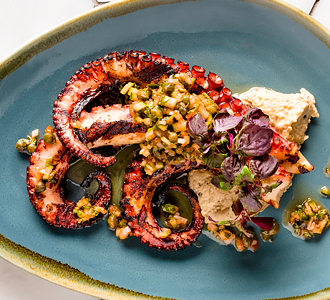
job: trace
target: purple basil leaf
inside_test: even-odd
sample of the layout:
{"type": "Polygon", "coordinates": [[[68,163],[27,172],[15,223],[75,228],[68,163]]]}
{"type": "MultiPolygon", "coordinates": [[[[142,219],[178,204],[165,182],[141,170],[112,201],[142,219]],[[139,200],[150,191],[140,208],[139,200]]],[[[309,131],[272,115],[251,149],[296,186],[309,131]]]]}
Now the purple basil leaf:
{"type": "Polygon", "coordinates": [[[227,191],[231,189],[232,189],[233,185],[224,178],[223,175],[219,174],[221,175],[215,176],[211,179],[211,183],[216,187],[223,190],[227,191]]]}
{"type": "Polygon", "coordinates": [[[263,230],[270,231],[273,226],[273,218],[269,217],[250,217],[250,220],[260,228],[263,230]]]}
{"type": "Polygon", "coordinates": [[[242,203],[241,204],[240,200],[235,200],[237,201],[233,202],[232,207],[232,209],[235,214],[236,216],[237,214],[237,216],[241,214],[241,213],[244,209],[242,203]]]}
{"type": "Polygon", "coordinates": [[[200,113],[197,113],[188,120],[187,123],[186,128],[187,126],[187,130],[191,137],[195,139],[202,137],[206,137],[208,133],[208,128],[206,123],[204,119],[200,113]]]}
{"type": "Polygon", "coordinates": [[[227,156],[226,154],[218,153],[211,152],[208,156],[207,156],[205,160],[206,160],[206,165],[211,168],[220,168],[222,163],[227,156]]]}
{"type": "Polygon", "coordinates": [[[249,124],[244,126],[236,137],[235,140],[235,151],[248,156],[261,156],[265,154],[270,151],[272,138],[273,136],[273,131],[269,128],[262,127],[254,124],[249,124]]]}
{"type": "Polygon", "coordinates": [[[213,135],[214,142],[216,142],[218,144],[223,144],[228,143],[229,139],[228,141],[228,134],[225,132],[215,132],[213,135]]]}
{"type": "Polygon", "coordinates": [[[230,129],[234,128],[243,120],[243,116],[238,117],[233,115],[231,115],[227,112],[219,112],[215,117],[213,123],[213,127],[215,132],[221,132],[226,131],[230,129]]]}
{"type": "Polygon", "coordinates": [[[228,133],[229,139],[229,148],[232,149],[233,147],[234,140],[234,136],[230,133],[228,133]]]}
{"type": "Polygon", "coordinates": [[[269,177],[276,173],[277,170],[279,165],[278,160],[272,156],[271,156],[267,154],[259,157],[255,157],[249,161],[249,168],[256,179],[264,179],[269,177]]]}
{"type": "Polygon", "coordinates": [[[212,141],[206,137],[202,137],[198,136],[199,137],[196,137],[194,141],[198,144],[201,148],[206,150],[208,148],[212,145],[212,141]]]}
{"type": "Polygon", "coordinates": [[[221,182],[224,180],[218,176],[214,176],[211,180],[211,183],[216,187],[220,189],[221,188],[220,186],[220,182],[221,182]]]}
{"type": "Polygon", "coordinates": [[[269,122],[269,116],[262,112],[259,108],[253,107],[246,113],[244,117],[247,122],[256,124],[257,125],[265,127],[268,126],[269,122]]]}
{"type": "Polygon", "coordinates": [[[234,154],[234,155],[231,156],[226,158],[223,162],[221,166],[221,170],[222,174],[228,182],[229,181],[234,181],[235,177],[240,173],[244,165],[242,161],[240,160],[239,156],[234,154]]]}
{"type": "Polygon", "coordinates": [[[254,213],[258,212],[262,207],[261,203],[259,201],[261,192],[260,188],[256,186],[251,184],[247,184],[246,186],[242,186],[241,190],[238,196],[239,199],[246,211],[249,213],[253,212],[254,213]]]}

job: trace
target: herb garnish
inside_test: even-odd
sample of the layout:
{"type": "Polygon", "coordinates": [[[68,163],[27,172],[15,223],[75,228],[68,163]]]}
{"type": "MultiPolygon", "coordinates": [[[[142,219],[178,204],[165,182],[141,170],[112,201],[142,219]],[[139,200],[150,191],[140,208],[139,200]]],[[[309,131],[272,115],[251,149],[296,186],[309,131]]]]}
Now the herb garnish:
{"type": "Polygon", "coordinates": [[[200,113],[196,114],[189,119],[187,123],[187,130],[189,134],[200,147],[203,154],[202,158],[208,167],[220,169],[221,173],[211,179],[212,184],[221,189],[225,190],[229,190],[235,185],[241,186],[237,201],[233,205],[233,210],[238,217],[232,221],[222,221],[221,225],[229,224],[234,225],[241,230],[245,232],[244,227],[248,221],[252,222],[262,229],[269,230],[272,225],[272,218],[260,217],[252,217],[251,215],[256,213],[261,210],[262,206],[259,200],[262,192],[269,193],[283,182],[279,181],[275,184],[263,187],[260,180],[272,176],[277,170],[279,165],[277,159],[269,155],[273,135],[273,131],[269,126],[269,117],[257,108],[252,108],[243,116],[237,116],[230,114],[227,110],[223,109],[214,117],[213,126],[208,127],[200,113]]]}

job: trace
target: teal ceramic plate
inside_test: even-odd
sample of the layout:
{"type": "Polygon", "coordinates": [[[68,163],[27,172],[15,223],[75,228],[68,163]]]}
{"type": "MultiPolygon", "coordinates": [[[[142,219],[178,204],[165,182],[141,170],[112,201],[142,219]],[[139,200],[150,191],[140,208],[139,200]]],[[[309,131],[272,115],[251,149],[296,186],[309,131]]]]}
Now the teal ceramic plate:
{"type": "Polygon", "coordinates": [[[302,298],[324,299],[330,296],[330,272],[326,269],[330,262],[330,236],[328,231],[323,237],[307,242],[295,238],[283,226],[273,243],[262,243],[256,253],[238,253],[231,247],[221,247],[203,235],[200,239],[201,247],[192,246],[183,251],[167,253],[150,249],[133,237],[120,242],[103,222],[83,230],[64,230],[53,228],[44,223],[30,204],[26,189],[25,174],[29,159],[15,150],[15,142],[35,128],[42,130],[52,123],[52,105],[57,96],[73,73],[85,63],[109,52],[133,49],[159,53],[193,65],[203,66],[207,71],[219,74],[234,92],[240,92],[254,86],[263,86],[282,92],[298,92],[302,86],[315,95],[321,118],[313,121],[308,131],[310,137],[303,147],[302,152],[316,168],[312,173],[295,177],[293,186],[285,195],[278,210],[268,208],[264,213],[280,220],[284,207],[296,193],[318,198],[330,209],[330,203],[318,196],[318,189],[330,182],[322,173],[330,153],[329,105],[330,36],[328,31],[300,11],[278,1],[261,1],[211,0],[193,1],[157,0],[118,1],[101,7],[61,26],[34,40],[0,64],[0,119],[1,153],[0,176],[1,188],[0,230],[1,256],[19,266],[37,275],[67,287],[105,299],[151,299],[158,297],[181,299],[255,299],[290,297],[311,294],[302,298]]]}

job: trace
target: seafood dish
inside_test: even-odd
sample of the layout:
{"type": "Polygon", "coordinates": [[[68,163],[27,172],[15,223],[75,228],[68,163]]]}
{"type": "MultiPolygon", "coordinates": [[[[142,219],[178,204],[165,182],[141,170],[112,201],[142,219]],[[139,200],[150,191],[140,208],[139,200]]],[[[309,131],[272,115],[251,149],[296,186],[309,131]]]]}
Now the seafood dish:
{"type": "MultiPolygon", "coordinates": [[[[36,132],[26,140],[21,139],[16,146],[18,150],[32,152],[26,180],[30,201],[42,218],[50,225],[65,228],[80,228],[89,226],[107,216],[109,226],[121,240],[133,235],[149,246],[166,251],[183,249],[197,241],[202,232],[206,231],[227,244],[234,243],[239,252],[246,249],[257,250],[258,244],[255,233],[247,226],[249,222],[255,223],[267,236],[273,236],[278,226],[273,218],[257,217],[268,204],[278,209],[280,197],[291,184],[292,175],[308,173],[314,168],[300,152],[300,145],[306,138],[307,124],[298,141],[291,139],[291,135],[280,132],[270,117],[256,105],[234,94],[225,86],[222,77],[213,73],[206,74],[205,68],[194,66],[157,54],[131,50],[124,52],[113,52],[86,64],[73,75],[59,94],[53,106],[53,125],[46,128],[44,137],[38,141],[36,132]],[[188,179],[193,172],[199,172],[224,196],[231,192],[234,198],[230,201],[231,219],[215,219],[205,212],[199,200],[199,193],[188,179]],[[97,182],[97,189],[87,194],[76,203],[67,199],[62,184],[71,165],[79,160],[93,166],[93,170],[80,185],[87,189],[93,182],[97,182]],[[128,145],[138,145],[124,175],[118,203],[113,200],[113,186],[108,168],[117,163],[117,154],[128,145]],[[180,194],[189,205],[188,213],[183,211],[180,206],[168,200],[170,194],[180,194]]],[[[304,118],[308,125],[311,117],[318,117],[316,108],[304,118]]]]}

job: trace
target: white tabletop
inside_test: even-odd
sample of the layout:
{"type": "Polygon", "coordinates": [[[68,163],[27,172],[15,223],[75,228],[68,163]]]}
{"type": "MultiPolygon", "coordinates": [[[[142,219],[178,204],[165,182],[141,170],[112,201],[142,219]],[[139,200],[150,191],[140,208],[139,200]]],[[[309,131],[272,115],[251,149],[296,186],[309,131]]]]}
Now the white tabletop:
{"type": "MultiPolygon", "coordinates": [[[[33,38],[69,19],[92,9],[96,0],[58,0],[54,1],[36,0],[20,0],[10,1],[2,0],[0,14],[0,62],[21,46],[33,38]]],[[[47,294],[47,300],[69,299],[72,300],[91,300],[96,298],[89,296],[61,287],[42,279],[28,273],[0,258],[0,300],[35,300],[44,299],[47,294]]],[[[287,0],[287,2],[295,6],[305,12],[312,15],[315,19],[325,26],[330,29],[330,20],[329,16],[330,6],[330,0],[287,0]]]]}

